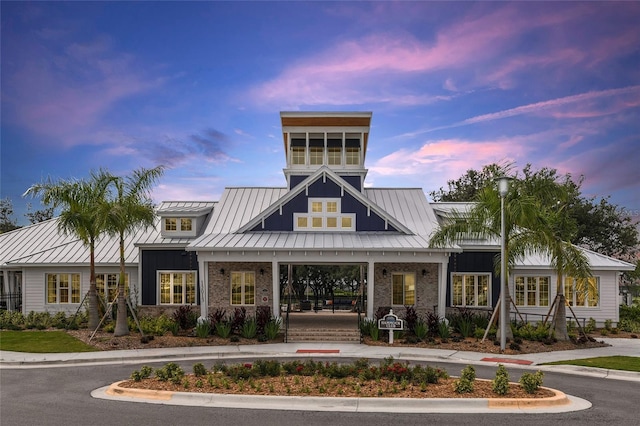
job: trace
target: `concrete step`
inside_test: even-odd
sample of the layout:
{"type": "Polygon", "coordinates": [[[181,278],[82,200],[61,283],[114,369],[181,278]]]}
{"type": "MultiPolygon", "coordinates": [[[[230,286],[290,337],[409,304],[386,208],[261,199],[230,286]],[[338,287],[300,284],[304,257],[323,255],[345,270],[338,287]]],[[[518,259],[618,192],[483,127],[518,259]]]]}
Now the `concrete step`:
{"type": "Polygon", "coordinates": [[[348,330],[342,329],[289,329],[287,336],[287,342],[360,342],[360,332],[356,329],[350,329],[348,330]]]}

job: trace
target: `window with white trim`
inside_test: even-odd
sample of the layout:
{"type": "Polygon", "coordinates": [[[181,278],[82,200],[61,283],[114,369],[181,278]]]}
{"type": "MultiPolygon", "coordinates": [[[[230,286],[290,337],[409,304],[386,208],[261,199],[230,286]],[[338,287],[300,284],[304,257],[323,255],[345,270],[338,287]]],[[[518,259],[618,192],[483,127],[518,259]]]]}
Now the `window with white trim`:
{"type": "Polygon", "coordinates": [[[452,295],[451,302],[452,306],[481,307],[489,307],[490,285],[490,274],[458,273],[452,274],[452,284],[451,289],[452,295]]]}
{"type": "Polygon", "coordinates": [[[308,201],[308,212],[304,213],[294,213],[294,230],[299,231],[355,231],[355,213],[341,213],[341,199],[337,198],[330,198],[326,199],[316,198],[310,198],[308,201]]]}
{"type": "Polygon", "coordinates": [[[255,272],[231,272],[231,305],[255,305],[255,272]]]}
{"type": "Polygon", "coordinates": [[[415,273],[392,273],[392,305],[415,305],[415,288],[416,278],[415,273]]]}
{"type": "Polygon", "coordinates": [[[549,300],[550,276],[516,276],[514,281],[515,283],[515,304],[518,306],[549,306],[549,300]]]}
{"type": "Polygon", "coordinates": [[[360,163],[360,148],[358,147],[347,147],[346,150],[346,164],[349,165],[359,165],[360,163]]]}
{"type": "Polygon", "coordinates": [[[292,147],[291,159],[291,163],[295,165],[304,165],[305,163],[305,147],[292,147]]]}
{"type": "MultiPolygon", "coordinates": [[[[118,286],[119,278],[120,273],[100,273],[96,275],[96,286],[97,294],[104,300],[111,302],[115,299],[118,286]]],[[[125,274],[125,295],[128,296],[129,294],[129,274],[125,274]]]]}
{"type": "Polygon", "coordinates": [[[49,273],[45,275],[46,289],[46,300],[48,304],[80,304],[80,273],[49,273]]]}
{"type": "Polygon", "coordinates": [[[196,271],[158,271],[158,277],[160,296],[160,304],[192,304],[196,303],[196,271]]]}
{"type": "Polygon", "coordinates": [[[192,231],[193,227],[192,218],[183,218],[171,217],[167,217],[163,219],[165,224],[164,229],[166,231],[173,231],[177,232],[192,231]]]}
{"type": "Polygon", "coordinates": [[[585,279],[578,279],[571,277],[565,277],[564,282],[564,291],[566,299],[570,306],[579,307],[599,307],[599,279],[596,277],[592,277],[585,279]]]}

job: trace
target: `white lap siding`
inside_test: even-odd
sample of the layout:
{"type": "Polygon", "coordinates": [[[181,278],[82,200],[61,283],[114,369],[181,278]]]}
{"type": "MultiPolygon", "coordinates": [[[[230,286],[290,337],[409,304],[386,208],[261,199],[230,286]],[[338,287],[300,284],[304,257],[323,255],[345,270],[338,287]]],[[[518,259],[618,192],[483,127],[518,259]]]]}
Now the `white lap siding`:
{"type": "MultiPolygon", "coordinates": [[[[598,278],[599,282],[599,305],[596,307],[584,307],[572,306],[573,311],[578,319],[587,321],[591,318],[594,318],[598,327],[603,327],[606,320],[611,320],[614,327],[619,322],[618,290],[617,273],[613,271],[599,271],[592,271],[594,277],[598,278]]],[[[547,314],[557,294],[557,277],[555,273],[551,273],[547,270],[527,270],[519,269],[511,272],[509,277],[510,285],[509,289],[512,299],[516,302],[515,285],[515,280],[517,276],[532,277],[550,276],[549,301],[549,306],[541,306],[537,307],[529,306],[517,306],[518,311],[523,314],[529,314],[526,316],[528,321],[534,323],[543,319],[547,314]]],[[[517,315],[512,306],[512,318],[517,315]]],[[[567,307],[567,316],[571,316],[571,311],[567,307]]]]}
{"type": "MultiPolygon", "coordinates": [[[[89,289],[90,283],[90,272],[88,267],[81,266],[77,267],[62,267],[48,266],[46,267],[39,267],[25,268],[23,271],[23,307],[22,311],[26,314],[32,311],[37,312],[48,312],[53,314],[59,312],[64,312],[68,314],[74,314],[82,302],[89,289]],[[47,303],[47,297],[46,274],[66,274],[80,274],[80,303],[66,303],[62,304],[54,303],[47,303]]],[[[125,269],[129,276],[129,281],[132,304],[136,304],[136,293],[139,296],[137,268],[130,267],[125,269]]],[[[119,267],[96,267],[96,274],[105,273],[119,273],[119,267]]]]}

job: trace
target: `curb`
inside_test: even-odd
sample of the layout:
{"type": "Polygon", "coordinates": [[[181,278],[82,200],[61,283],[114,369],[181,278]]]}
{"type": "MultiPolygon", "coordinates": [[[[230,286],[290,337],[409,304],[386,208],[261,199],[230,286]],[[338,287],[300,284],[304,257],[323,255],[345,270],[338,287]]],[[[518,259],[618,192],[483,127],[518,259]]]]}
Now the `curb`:
{"type": "Polygon", "coordinates": [[[108,386],[97,389],[90,394],[95,398],[172,405],[197,406],[225,408],[240,408],[282,410],[327,411],[354,412],[430,413],[553,413],[579,411],[590,408],[591,402],[571,396],[552,388],[544,388],[555,393],[554,397],[544,398],[430,398],[420,399],[398,398],[348,398],[332,397],[241,395],[164,391],[129,388],[124,388],[119,385],[125,381],[119,381],[108,386]]]}

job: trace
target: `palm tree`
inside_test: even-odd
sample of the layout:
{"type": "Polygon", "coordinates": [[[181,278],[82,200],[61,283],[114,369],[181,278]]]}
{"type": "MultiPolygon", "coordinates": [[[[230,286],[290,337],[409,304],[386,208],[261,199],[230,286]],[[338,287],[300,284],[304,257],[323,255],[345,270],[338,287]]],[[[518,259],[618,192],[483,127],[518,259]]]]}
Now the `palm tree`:
{"type": "Polygon", "coordinates": [[[98,325],[99,319],[95,269],[95,244],[100,235],[105,229],[103,217],[99,214],[106,202],[109,186],[113,178],[103,169],[91,172],[90,180],[61,180],[54,182],[50,179],[42,183],[32,185],[22,196],[41,196],[44,205],[50,205],[54,208],[63,207],[58,220],[58,229],[66,235],[76,235],[89,248],[90,256],[90,286],[88,296],[89,302],[88,323],[89,329],[95,329],[98,325]]]}
{"type": "MultiPolygon", "coordinates": [[[[495,186],[489,185],[479,190],[475,198],[473,206],[467,211],[453,211],[451,219],[432,235],[430,242],[431,247],[443,247],[456,243],[480,239],[499,240],[501,236],[501,198],[495,186]]],[[[541,211],[538,203],[534,197],[521,193],[518,180],[514,180],[511,185],[511,189],[505,198],[505,256],[507,260],[507,273],[505,278],[507,283],[510,270],[521,251],[518,246],[526,243],[527,247],[531,246],[532,238],[528,230],[537,228],[540,222],[541,211]]],[[[510,301],[511,301],[508,284],[505,288],[505,294],[499,296],[505,298],[506,317],[510,319],[510,301]]],[[[505,332],[506,338],[513,338],[511,328],[507,327],[505,331],[499,329],[499,333],[505,332]]],[[[496,271],[500,270],[500,257],[496,256],[496,271]]]]}
{"type": "Polygon", "coordinates": [[[154,207],[149,194],[151,187],[162,175],[164,169],[161,165],[152,169],[146,169],[142,168],[134,171],[130,176],[113,178],[114,190],[113,197],[103,211],[107,225],[107,230],[113,235],[117,235],[119,239],[120,267],[120,272],[118,284],[117,309],[117,318],[114,336],[123,336],[129,334],[127,318],[127,305],[125,295],[125,236],[142,226],[147,227],[154,225],[155,214],[154,207]]]}
{"type": "MultiPolygon", "coordinates": [[[[519,246],[518,255],[525,256],[527,252],[534,251],[548,255],[557,278],[556,289],[556,297],[549,312],[553,310],[552,323],[556,340],[569,340],[567,329],[566,300],[564,293],[564,278],[568,276],[581,279],[591,277],[591,272],[589,262],[582,250],[568,242],[571,233],[575,231],[575,222],[564,212],[565,204],[558,202],[555,209],[547,209],[543,218],[543,223],[531,234],[528,242],[519,246]]],[[[579,288],[578,292],[587,290],[579,288]]],[[[586,279],[580,282],[587,283],[586,279]]],[[[562,193],[557,194],[562,198],[562,193]]]]}

